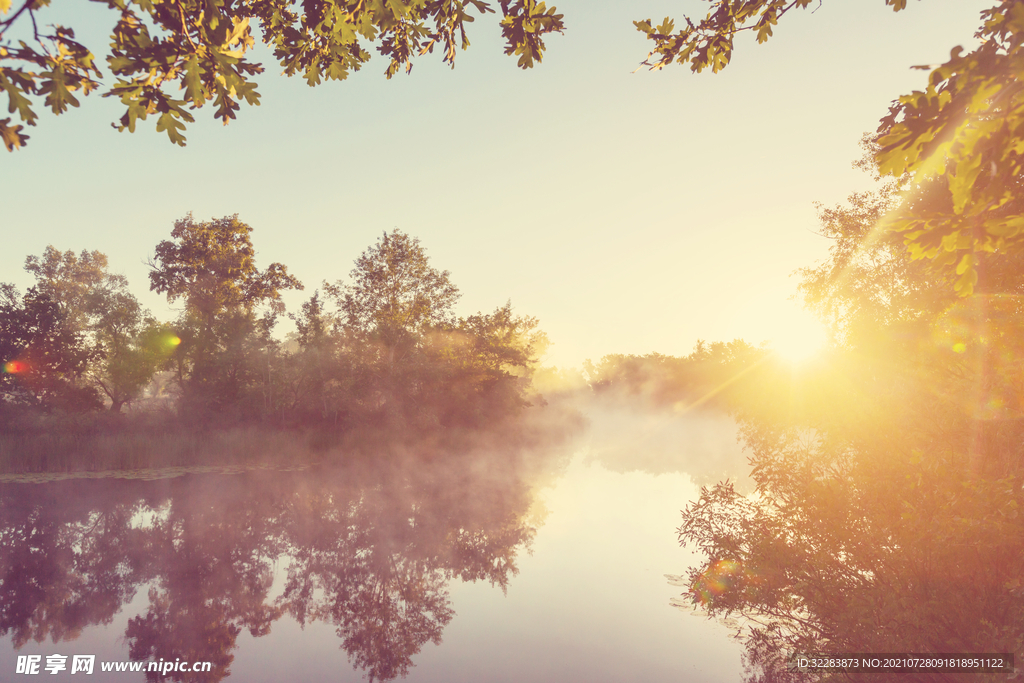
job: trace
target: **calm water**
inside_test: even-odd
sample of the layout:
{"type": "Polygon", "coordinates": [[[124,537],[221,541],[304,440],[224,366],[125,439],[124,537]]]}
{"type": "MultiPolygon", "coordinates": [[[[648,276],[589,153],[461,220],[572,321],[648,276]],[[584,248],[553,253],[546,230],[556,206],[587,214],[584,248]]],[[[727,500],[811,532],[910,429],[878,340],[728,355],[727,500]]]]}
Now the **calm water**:
{"type": "Polygon", "coordinates": [[[670,606],[683,589],[669,584],[665,574],[683,574],[692,556],[675,541],[680,509],[696,496],[697,484],[743,471],[731,424],[719,417],[675,417],[590,407],[588,433],[558,446],[508,443],[431,448],[299,471],[198,474],[154,480],[97,479],[0,486],[0,680],[34,680],[14,673],[17,655],[96,654],[94,676],[42,673],[46,680],[144,681],[143,673],[101,673],[98,662],[134,659],[212,661],[211,674],[171,676],[166,680],[244,681],[336,680],[483,681],[732,681],[741,676],[740,649],[724,627],[670,606]]]}

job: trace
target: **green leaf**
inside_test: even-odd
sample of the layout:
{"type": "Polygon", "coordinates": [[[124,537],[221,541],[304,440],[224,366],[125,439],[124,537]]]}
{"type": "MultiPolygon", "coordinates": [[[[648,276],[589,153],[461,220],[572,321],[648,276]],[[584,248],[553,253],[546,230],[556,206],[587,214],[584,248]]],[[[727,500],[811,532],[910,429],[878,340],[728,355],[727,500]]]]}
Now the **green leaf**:
{"type": "Polygon", "coordinates": [[[19,125],[10,126],[11,118],[0,119],[0,138],[2,138],[5,146],[8,151],[13,151],[27,144],[28,136],[21,133],[23,126],[19,125]]]}
{"type": "Polygon", "coordinates": [[[159,132],[166,132],[170,140],[174,143],[184,147],[186,139],[182,133],[185,128],[184,124],[179,121],[169,112],[164,112],[159,118],[155,129],[159,132]]]}
{"type": "Polygon", "coordinates": [[[986,232],[992,235],[1005,238],[1010,238],[1015,237],[1024,231],[1024,216],[1015,216],[1009,218],[987,222],[985,226],[986,232]]]}
{"type": "Polygon", "coordinates": [[[191,101],[195,107],[201,107],[207,98],[205,89],[202,83],[200,69],[197,56],[193,55],[188,61],[185,66],[182,81],[185,88],[186,99],[191,101]]]}
{"type": "Polygon", "coordinates": [[[962,214],[965,207],[971,198],[973,186],[981,170],[981,154],[972,154],[958,160],[955,173],[949,177],[949,186],[953,200],[953,209],[955,214],[962,214]]]}
{"type": "Polygon", "coordinates": [[[31,108],[31,101],[23,95],[23,90],[13,83],[12,83],[0,73],[0,89],[5,90],[9,97],[8,109],[9,113],[13,113],[17,112],[22,120],[28,125],[34,125],[37,116],[31,108]]]}
{"type": "Polygon", "coordinates": [[[79,107],[79,101],[72,94],[65,82],[65,73],[62,67],[56,67],[51,71],[45,72],[40,76],[49,77],[42,81],[42,85],[39,90],[40,94],[45,94],[44,103],[49,106],[52,112],[56,115],[66,112],[68,106],[79,107]]]}

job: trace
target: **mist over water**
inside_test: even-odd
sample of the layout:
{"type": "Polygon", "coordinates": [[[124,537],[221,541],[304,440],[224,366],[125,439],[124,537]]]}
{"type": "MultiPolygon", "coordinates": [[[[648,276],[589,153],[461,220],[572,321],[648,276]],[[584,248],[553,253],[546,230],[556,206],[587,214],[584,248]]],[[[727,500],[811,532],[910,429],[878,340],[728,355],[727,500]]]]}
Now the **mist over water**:
{"type": "Polygon", "coordinates": [[[581,444],[586,451],[585,462],[594,462],[611,471],[622,473],[638,471],[655,475],[670,473],[686,474],[698,486],[710,485],[728,479],[736,483],[737,490],[743,492],[750,490],[749,467],[746,453],[738,438],[737,424],[730,416],[716,410],[645,406],[636,401],[621,401],[611,397],[588,397],[578,401],[579,408],[588,420],[588,428],[581,444]]]}
{"type": "MultiPolygon", "coordinates": [[[[744,461],[732,421],[719,415],[626,407],[610,400],[561,398],[527,411],[528,419],[513,430],[469,431],[417,444],[388,438],[333,462],[296,468],[195,474],[145,481],[143,471],[103,478],[0,484],[0,631],[11,645],[0,652],[0,671],[13,672],[18,655],[97,654],[97,661],[211,661],[213,671],[200,677],[172,673],[168,680],[310,680],[517,681],[727,680],[739,677],[739,647],[719,623],[683,617],[670,603],[682,590],[665,579],[692,564],[692,555],[677,544],[678,511],[696,497],[699,484],[742,473],[744,461]]],[[[107,674],[120,680],[156,680],[143,673],[107,674]]],[[[51,680],[74,680],[66,670],[51,680]]]]}

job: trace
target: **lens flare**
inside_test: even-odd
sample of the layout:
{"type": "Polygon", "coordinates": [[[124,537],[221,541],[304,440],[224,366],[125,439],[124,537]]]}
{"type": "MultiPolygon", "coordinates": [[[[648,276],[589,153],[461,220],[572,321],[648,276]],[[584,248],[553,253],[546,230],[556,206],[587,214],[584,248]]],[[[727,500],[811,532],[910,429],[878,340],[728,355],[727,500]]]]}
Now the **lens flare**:
{"type": "Polygon", "coordinates": [[[734,560],[720,560],[707,568],[704,572],[694,583],[691,590],[694,600],[702,604],[709,604],[716,598],[725,595],[730,589],[734,588],[737,582],[745,578],[746,573],[741,562],[734,560]]]}
{"type": "Polygon", "coordinates": [[[10,361],[4,364],[3,368],[5,373],[10,374],[16,374],[23,373],[27,370],[27,366],[23,361],[10,361]]]}
{"type": "Polygon", "coordinates": [[[161,336],[159,340],[160,345],[167,352],[172,351],[183,342],[180,337],[172,333],[166,333],[161,336]]]}

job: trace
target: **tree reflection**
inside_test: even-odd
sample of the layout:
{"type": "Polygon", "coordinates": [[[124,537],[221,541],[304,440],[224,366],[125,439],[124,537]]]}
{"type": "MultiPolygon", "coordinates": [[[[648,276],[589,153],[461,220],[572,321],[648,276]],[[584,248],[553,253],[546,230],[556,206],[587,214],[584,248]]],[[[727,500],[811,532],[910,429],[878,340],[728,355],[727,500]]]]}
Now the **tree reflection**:
{"type": "Polygon", "coordinates": [[[0,487],[0,635],[11,633],[13,646],[18,649],[30,640],[40,642],[48,638],[56,642],[76,639],[85,626],[109,623],[120,608],[134,596],[138,581],[138,532],[128,523],[141,504],[106,482],[92,489],[97,496],[87,500],[73,494],[74,488],[65,483],[55,483],[49,486],[0,487]]]}
{"type": "MultiPolygon", "coordinates": [[[[283,549],[274,500],[258,491],[247,491],[243,478],[224,475],[201,481],[176,481],[166,503],[146,535],[143,578],[152,583],[148,613],[130,619],[126,633],[130,657],[135,660],[210,661],[213,671],[197,675],[170,672],[170,680],[218,681],[228,675],[238,634],[246,627],[254,637],[265,635],[282,611],[267,602],[273,580],[272,565],[283,549]]],[[[147,681],[162,679],[154,672],[147,672],[147,681]]]]}
{"type": "MultiPolygon", "coordinates": [[[[531,543],[535,530],[527,520],[532,497],[524,472],[523,453],[501,452],[468,451],[353,459],[348,465],[333,470],[213,475],[164,481],[75,482],[0,486],[0,633],[11,633],[15,649],[32,639],[73,640],[87,626],[109,622],[141,589],[148,588],[149,607],[129,620],[125,635],[131,660],[213,662],[213,670],[200,675],[170,672],[169,680],[219,681],[229,675],[239,634],[246,628],[255,638],[269,633],[273,623],[287,613],[301,624],[317,620],[332,623],[352,664],[373,680],[390,680],[407,674],[423,644],[441,642],[443,631],[455,614],[449,601],[448,582],[485,580],[504,591],[517,572],[516,557],[531,543]],[[271,596],[277,564],[288,568],[281,595],[271,596]]],[[[151,671],[146,680],[161,678],[151,671]]]]}
{"type": "Polygon", "coordinates": [[[504,590],[516,572],[515,555],[530,543],[535,530],[523,521],[531,500],[526,484],[513,478],[463,478],[455,488],[441,484],[452,480],[446,468],[443,477],[425,477],[394,486],[364,487],[342,491],[332,486],[303,499],[304,508],[292,518],[289,536],[297,545],[281,602],[298,621],[323,620],[333,624],[355,667],[366,670],[371,680],[387,680],[406,675],[414,657],[426,642],[440,643],[443,630],[454,615],[449,603],[447,585],[454,576],[466,581],[486,580],[504,590]]]}

